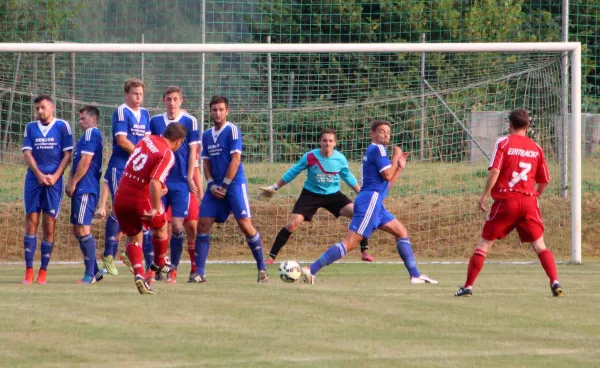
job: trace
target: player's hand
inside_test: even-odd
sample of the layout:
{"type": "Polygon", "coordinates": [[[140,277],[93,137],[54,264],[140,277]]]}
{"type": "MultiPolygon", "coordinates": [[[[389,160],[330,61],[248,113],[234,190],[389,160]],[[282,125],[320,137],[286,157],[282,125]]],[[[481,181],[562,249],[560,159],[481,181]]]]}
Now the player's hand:
{"type": "Polygon", "coordinates": [[[143,216],[142,214],[141,219],[145,221],[149,221],[159,213],[159,211],[155,209],[151,209],[150,211],[144,211],[143,216]]]}
{"type": "Polygon", "coordinates": [[[392,157],[397,158],[402,152],[401,148],[397,146],[394,146],[393,148],[393,152],[392,157]]]}
{"type": "Polygon", "coordinates": [[[398,157],[397,162],[398,162],[398,166],[402,169],[406,166],[407,160],[408,156],[409,158],[409,153],[407,152],[402,152],[400,149],[400,152],[397,157],[398,157]]]}
{"type": "Polygon", "coordinates": [[[487,199],[487,195],[485,194],[483,195],[482,195],[479,201],[479,209],[487,213],[488,209],[486,205],[487,199]]]}
{"type": "Polygon", "coordinates": [[[106,209],[103,205],[102,207],[99,207],[94,216],[95,218],[99,219],[103,219],[105,218],[107,213],[106,214],[106,209]]]}
{"type": "Polygon", "coordinates": [[[187,181],[189,190],[190,192],[191,193],[197,197],[198,197],[198,189],[193,179],[188,177],[187,181]]]}
{"type": "Polygon", "coordinates": [[[59,178],[54,175],[50,174],[47,174],[45,177],[45,179],[46,185],[51,186],[52,186],[56,183],[58,179],[59,178]]]}
{"type": "Polygon", "coordinates": [[[265,199],[269,199],[273,197],[277,189],[273,186],[275,185],[270,185],[272,186],[262,187],[259,188],[261,191],[259,195],[260,197],[265,199]]]}
{"type": "Polygon", "coordinates": [[[70,198],[72,198],[73,195],[75,190],[75,184],[72,178],[70,178],[67,183],[65,190],[66,195],[70,198]]]}
{"type": "Polygon", "coordinates": [[[161,189],[161,197],[166,195],[168,192],[168,188],[165,186],[164,185],[161,189]]]}
{"type": "Polygon", "coordinates": [[[221,199],[225,198],[225,197],[227,190],[219,186],[216,185],[211,188],[211,191],[216,198],[221,199]]]}
{"type": "Polygon", "coordinates": [[[46,182],[46,175],[40,173],[39,177],[37,174],[36,177],[37,179],[39,184],[44,186],[47,185],[46,182]]]}

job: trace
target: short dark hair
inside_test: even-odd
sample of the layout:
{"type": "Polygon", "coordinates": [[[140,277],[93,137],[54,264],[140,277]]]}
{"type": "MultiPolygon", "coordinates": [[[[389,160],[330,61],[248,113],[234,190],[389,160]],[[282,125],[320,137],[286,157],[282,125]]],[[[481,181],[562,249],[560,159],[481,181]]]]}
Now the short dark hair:
{"type": "Polygon", "coordinates": [[[168,95],[173,93],[177,93],[183,98],[182,90],[179,87],[175,86],[170,86],[169,85],[163,94],[163,99],[168,95]]]}
{"type": "Polygon", "coordinates": [[[143,81],[137,78],[130,78],[125,81],[124,86],[124,91],[125,93],[129,93],[131,89],[131,88],[142,87],[145,91],[145,85],[143,81]]]}
{"type": "Polygon", "coordinates": [[[516,129],[521,129],[525,128],[530,124],[530,120],[529,115],[526,109],[522,108],[518,108],[513,110],[512,110],[509,116],[509,121],[512,126],[516,129]]]}
{"type": "Polygon", "coordinates": [[[33,100],[34,104],[40,103],[41,102],[45,100],[53,104],[54,103],[53,98],[49,95],[48,95],[43,94],[38,96],[33,100]]]}
{"type": "Polygon", "coordinates": [[[391,128],[391,123],[387,121],[383,120],[376,120],[372,123],[371,128],[371,132],[375,132],[378,128],[378,127],[382,125],[386,125],[391,128]]]}
{"type": "Polygon", "coordinates": [[[322,139],[323,135],[328,134],[332,134],[337,141],[337,137],[336,134],[334,130],[330,128],[325,128],[320,132],[319,139],[320,140],[322,139]]]}
{"type": "Polygon", "coordinates": [[[175,141],[179,139],[185,138],[187,134],[187,131],[185,127],[180,123],[170,123],[166,128],[162,135],[165,139],[168,139],[172,141],[175,141]]]}
{"type": "Polygon", "coordinates": [[[100,116],[100,113],[98,109],[94,106],[87,105],[85,106],[79,110],[79,113],[85,113],[88,115],[96,118],[96,120],[99,120],[100,116]]]}
{"type": "Polygon", "coordinates": [[[209,107],[210,108],[212,108],[213,105],[220,103],[224,103],[227,109],[228,107],[229,109],[228,101],[226,97],[219,95],[215,95],[217,96],[213,96],[210,102],[209,107]]]}

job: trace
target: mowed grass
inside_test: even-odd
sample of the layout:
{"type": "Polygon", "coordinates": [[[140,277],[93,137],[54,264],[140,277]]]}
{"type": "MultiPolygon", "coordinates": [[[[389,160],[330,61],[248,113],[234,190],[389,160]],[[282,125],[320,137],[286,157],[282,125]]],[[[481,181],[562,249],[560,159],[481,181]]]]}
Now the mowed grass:
{"type": "Polygon", "coordinates": [[[452,295],[464,280],[466,265],[421,265],[421,271],[440,280],[439,285],[410,285],[403,265],[381,264],[339,264],[328,267],[319,274],[316,285],[286,284],[277,279],[275,266],[270,267],[271,281],[268,285],[255,284],[256,271],[252,265],[208,265],[208,284],[156,284],[157,296],[142,296],[137,293],[130,274],[121,266],[119,277],[108,277],[99,284],[82,286],[74,283],[82,274],[82,266],[51,266],[48,285],[19,285],[23,272],[21,267],[1,265],[0,297],[0,366],[171,367],[278,367],[286,365],[298,367],[596,367],[600,359],[600,321],[597,316],[600,295],[597,282],[600,275],[600,264],[593,263],[580,266],[559,266],[558,270],[566,293],[564,298],[551,298],[546,277],[539,265],[486,265],[476,285],[474,297],[457,299],[452,295]]]}

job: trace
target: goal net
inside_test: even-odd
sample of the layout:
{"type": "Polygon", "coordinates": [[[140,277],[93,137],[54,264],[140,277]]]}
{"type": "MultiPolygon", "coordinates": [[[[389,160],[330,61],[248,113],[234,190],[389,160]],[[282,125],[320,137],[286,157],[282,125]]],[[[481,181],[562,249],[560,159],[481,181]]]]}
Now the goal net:
{"type": "MultiPolygon", "coordinates": [[[[369,129],[374,118],[392,121],[392,143],[411,153],[409,163],[384,204],[407,227],[418,259],[461,260],[469,256],[480,235],[485,216],[476,205],[486,181],[488,161],[497,138],[508,133],[507,112],[520,106],[530,110],[534,122],[528,134],[545,150],[553,181],[540,201],[546,226],[546,242],[560,260],[570,260],[572,252],[572,199],[565,187],[570,179],[572,157],[564,156],[570,134],[571,92],[561,83],[561,58],[571,59],[571,53],[549,52],[350,52],[295,53],[285,52],[156,53],[122,52],[51,53],[11,52],[0,53],[1,146],[0,185],[0,260],[21,260],[24,222],[23,181],[26,169],[20,148],[26,123],[35,119],[32,100],[41,92],[56,97],[56,116],[71,121],[75,141],[81,136],[77,111],[86,104],[97,106],[101,112],[101,126],[105,139],[105,166],[112,150],[111,115],[123,101],[123,81],[130,77],[142,78],[147,86],[143,105],[152,115],[162,113],[162,92],[171,84],[181,87],[184,94],[183,108],[196,117],[204,129],[210,128],[208,101],[217,93],[230,98],[230,120],[242,129],[244,144],[243,159],[249,184],[253,222],[261,233],[266,253],[279,229],[284,226],[303,185],[304,174],[278,192],[269,202],[258,198],[259,186],[272,184],[307,151],[318,147],[319,131],[331,127],[337,132],[337,149],[345,155],[360,182],[360,160],[370,142],[369,129]]],[[[343,237],[348,222],[320,209],[312,222],[302,225],[281,253],[280,258],[310,259],[343,237]]],[[[213,228],[211,259],[247,259],[248,253],[244,239],[231,217],[227,223],[213,228]]],[[[70,201],[65,195],[57,228],[55,260],[78,260],[80,255],[69,225],[70,201]]],[[[521,248],[515,233],[496,245],[493,254],[510,259],[535,258],[527,247],[521,248]]],[[[370,241],[371,252],[380,259],[397,260],[395,243],[388,234],[376,233],[370,241]]],[[[104,222],[95,219],[92,227],[99,249],[103,247],[104,222]]],[[[342,191],[353,198],[352,190],[344,185],[342,191]]]]}

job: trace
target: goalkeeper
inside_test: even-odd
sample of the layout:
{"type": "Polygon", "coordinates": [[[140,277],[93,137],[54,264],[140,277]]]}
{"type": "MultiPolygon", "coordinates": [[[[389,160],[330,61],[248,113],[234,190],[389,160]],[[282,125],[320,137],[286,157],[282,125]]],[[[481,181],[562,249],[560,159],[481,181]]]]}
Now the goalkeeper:
{"type": "MultiPolygon", "coordinates": [[[[294,180],[302,171],[307,170],[307,176],[301,193],[294,206],[286,226],[281,229],[276,237],[269,254],[269,258],[266,263],[272,265],[279,252],[289,239],[291,235],[300,225],[304,221],[311,221],[313,216],[319,208],[324,208],[336,217],[343,216],[351,219],[354,211],[354,203],[340,191],[340,178],[357,193],[361,190],[356,179],[349,169],[346,157],[341,153],[334,149],[337,143],[335,130],[327,128],[321,132],[319,138],[320,148],[308,152],[273,185],[266,187],[261,187],[263,197],[271,197],[280,188],[294,180]]],[[[364,237],[360,244],[363,261],[372,262],[373,258],[368,252],[368,240],[364,237]]]]}

